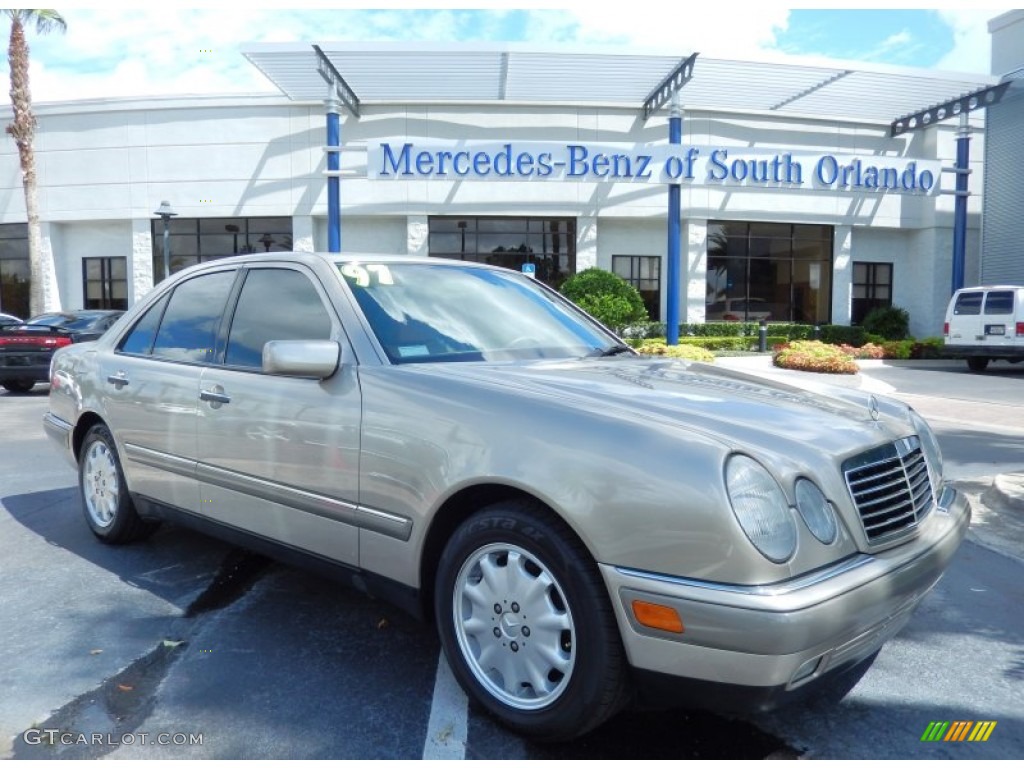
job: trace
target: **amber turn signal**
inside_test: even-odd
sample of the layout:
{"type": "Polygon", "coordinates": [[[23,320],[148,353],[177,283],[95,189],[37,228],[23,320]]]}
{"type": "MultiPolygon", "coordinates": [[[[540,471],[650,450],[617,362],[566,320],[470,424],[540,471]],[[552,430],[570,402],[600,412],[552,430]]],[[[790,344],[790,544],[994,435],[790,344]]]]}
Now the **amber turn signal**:
{"type": "Polygon", "coordinates": [[[673,633],[680,634],[684,632],[684,627],[681,619],[676,610],[670,607],[651,603],[639,600],[633,600],[632,605],[635,618],[641,625],[673,633]]]}

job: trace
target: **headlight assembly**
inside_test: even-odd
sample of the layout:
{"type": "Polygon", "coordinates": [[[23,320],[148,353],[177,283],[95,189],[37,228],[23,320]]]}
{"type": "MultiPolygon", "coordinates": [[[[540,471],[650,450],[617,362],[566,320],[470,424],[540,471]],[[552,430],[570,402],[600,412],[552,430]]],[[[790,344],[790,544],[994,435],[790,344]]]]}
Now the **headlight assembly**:
{"type": "Polygon", "coordinates": [[[795,552],[797,540],[796,525],[784,495],[777,482],[763,466],[747,456],[733,454],[727,462],[725,474],[727,491],[735,515],[742,529],[754,546],[769,560],[779,563],[787,561],[795,552]]]}
{"type": "Polygon", "coordinates": [[[822,492],[814,483],[802,477],[796,482],[795,494],[798,511],[811,533],[820,541],[825,544],[830,544],[835,541],[838,529],[834,510],[822,492]]]}

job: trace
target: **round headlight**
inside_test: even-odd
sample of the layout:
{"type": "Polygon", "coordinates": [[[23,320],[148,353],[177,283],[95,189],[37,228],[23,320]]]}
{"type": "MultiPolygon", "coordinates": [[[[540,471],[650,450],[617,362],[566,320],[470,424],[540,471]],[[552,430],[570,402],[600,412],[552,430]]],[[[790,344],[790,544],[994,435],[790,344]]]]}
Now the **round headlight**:
{"type": "Polygon", "coordinates": [[[814,483],[801,477],[796,483],[795,494],[798,511],[811,533],[820,541],[825,544],[830,544],[835,541],[837,533],[837,523],[834,511],[821,490],[814,483]]]}
{"type": "Polygon", "coordinates": [[[796,525],[782,490],[769,472],[757,462],[747,456],[735,455],[728,460],[726,467],[726,487],[734,513],[741,527],[754,546],[768,559],[777,563],[784,562],[793,556],[797,541],[796,525]]]}

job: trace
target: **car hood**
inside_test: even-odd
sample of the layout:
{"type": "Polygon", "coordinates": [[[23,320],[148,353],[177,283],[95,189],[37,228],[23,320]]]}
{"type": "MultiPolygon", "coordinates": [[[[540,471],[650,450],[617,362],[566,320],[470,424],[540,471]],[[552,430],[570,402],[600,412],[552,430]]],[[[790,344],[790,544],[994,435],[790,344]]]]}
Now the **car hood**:
{"type": "Polygon", "coordinates": [[[787,454],[802,453],[845,456],[910,433],[906,407],[896,402],[873,397],[867,393],[836,387],[816,387],[814,392],[769,379],[703,364],[650,358],[618,357],[608,359],[465,366],[439,366],[445,374],[493,387],[525,390],[555,398],[570,407],[599,410],[603,415],[615,411],[632,418],[667,423],[700,432],[728,444],[731,448],[759,446],[775,454],[788,443],[787,454]]]}

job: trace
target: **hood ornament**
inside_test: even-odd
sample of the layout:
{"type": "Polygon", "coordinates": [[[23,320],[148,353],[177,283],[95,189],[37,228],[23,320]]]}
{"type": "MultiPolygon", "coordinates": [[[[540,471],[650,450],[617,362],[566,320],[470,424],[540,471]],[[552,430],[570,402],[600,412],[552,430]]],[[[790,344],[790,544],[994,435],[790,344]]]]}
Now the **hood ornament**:
{"type": "Polygon", "coordinates": [[[878,399],[872,394],[869,399],[869,412],[872,420],[876,422],[879,420],[880,413],[878,399]]]}

